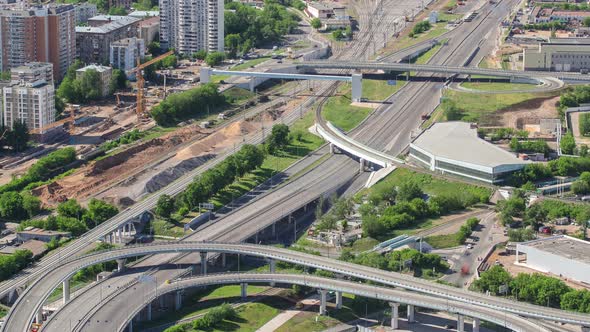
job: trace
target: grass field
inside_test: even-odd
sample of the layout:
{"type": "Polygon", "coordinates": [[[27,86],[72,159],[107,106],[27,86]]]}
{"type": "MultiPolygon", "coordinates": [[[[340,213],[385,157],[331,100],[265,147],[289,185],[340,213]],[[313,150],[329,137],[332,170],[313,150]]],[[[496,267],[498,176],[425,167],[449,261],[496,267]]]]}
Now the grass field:
{"type": "Polygon", "coordinates": [[[431,245],[433,248],[437,249],[450,248],[455,247],[461,245],[457,239],[457,234],[445,234],[443,235],[439,235],[431,236],[424,238],[424,241],[431,245]]]}
{"type": "Polygon", "coordinates": [[[349,131],[361,122],[372,110],[371,108],[359,107],[350,105],[351,101],[351,88],[350,84],[342,84],[337,91],[338,96],[329,97],[322,110],[322,114],[325,119],[341,129],[345,131],[349,131]]]}
{"type": "Polygon", "coordinates": [[[245,89],[235,87],[226,90],[222,92],[222,96],[223,95],[227,98],[229,102],[234,104],[237,103],[244,101],[256,96],[256,94],[245,89]]]}
{"type": "Polygon", "coordinates": [[[316,312],[302,312],[297,315],[278,328],[275,332],[282,332],[305,331],[322,331],[329,328],[340,324],[340,321],[334,318],[327,316],[318,316],[316,312]]]}
{"type": "Polygon", "coordinates": [[[371,249],[380,242],[377,240],[369,237],[365,237],[358,240],[353,243],[352,250],[356,251],[357,252],[363,252],[371,249]]]}
{"type": "Polygon", "coordinates": [[[487,117],[491,117],[493,113],[499,110],[507,109],[523,102],[538,98],[548,98],[559,94],[559,92],[537,93],[517,93],[495,94],[481,94],[448,90],[444,92],[444,97],[454,102],[457,107],[463,112],[462,120],[469,122],[479,122],[487,117]]]}
{"type": "Polygon", "coordinates": [[[262,63],[265,62],[270,59],[270,56],[265,56],[263,57],[259,57],[259,58],[246,61],[242,64],[239,64],[235,66],[230,69],[232,71],[239,71],[244,70],[262,63]]]}
{"type": "Polygon", "coordinates": [[[364,79],[362,82],[362,97],[370,101],[383,101],[403,87],[407,82],[403,81],[397,81],[395,85],[388,85],[386,81],[382,80],[378,80],[364,79]]]}
{"type": "Polygon", "coordinates": [[[533,84],[513,83],[498,83],[476,82],[465,82],[460,84],[465,88],[482,91],[505,91],[532,90],[538,86],[533,84]]]}
{"type": "Polygon", "coordinates": [[[253,332],[257,330],[273,318],[280,313],[281,309],[277,308],[275,303],[264,303],[268,301],[262,301],[264,302],[250,303],[236,309],[236,317],[225,320],[216,326],[211,331],[228,332],[226,331],[243,332],[253,332]]]}
{"type": "Polygon", "coordinates": [[[438,51],[448,39],[443,39],[445,40],[440,41],[440,43],[415,59],[415,64],[426,64],[438,51]]]}
{"type": "Polygon", "coordinates": [[[395,45],[394,50],[400,50],[414,45],[426,40],[438,37],[449,30],[446,29],[447,22],[439,22],[434,24],[432,28],[425,32],[413,37],[405,36],[396,41],[395,45]]]}

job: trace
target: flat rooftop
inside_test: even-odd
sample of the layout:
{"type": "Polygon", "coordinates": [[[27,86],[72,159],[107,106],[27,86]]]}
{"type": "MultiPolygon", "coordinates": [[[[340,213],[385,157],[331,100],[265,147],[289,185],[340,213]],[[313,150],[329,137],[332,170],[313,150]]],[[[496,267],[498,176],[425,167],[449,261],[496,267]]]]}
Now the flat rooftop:
{"type": "Polygon", "coordinates": [[[471,123],[461,122],[443,122],[434,124],[414,140],[412,144],[430,153],[438,158],[444,158],[448,159],[486,167],[495,167],[510,164],[510,165],[527,164],[527,162],[518,158],[513,154],[481,139],[477,134],[477,129],[471,127],[471,123]]]}
{"type": "Polygon", "coordinates": [[[590,265],[590,242],[583,241],[569,236],[560,235],[542,239],[540,239],[522,243],[519,245],[531,247],[544,251],[569,259],[584,263],[590,265]]]}

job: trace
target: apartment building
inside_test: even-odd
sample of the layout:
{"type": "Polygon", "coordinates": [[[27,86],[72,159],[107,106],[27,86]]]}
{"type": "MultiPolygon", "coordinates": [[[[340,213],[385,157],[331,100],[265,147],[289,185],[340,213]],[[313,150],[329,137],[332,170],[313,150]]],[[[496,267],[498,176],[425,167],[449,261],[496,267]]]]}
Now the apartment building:
{"type": "Polygon", "coordinates": [[[160,0],[160,42],[163,48],[175,48],[180,54],[190,54],[202,50],[206,50],[210,52],[224,50],[224,0],[160,0]]]}
{"type": "Polygon", "coordinates": [[[86,2],[86,3],[75,4],[75,9],[76,21],[78,25],[82,23],[87,23],[89,18],[96,16],[98,14],[98,10],[96,4],[94,4],[86,2]]]}
{"type": "MultiPolygon", "coordinates": [[[[39,129],[55,122],[55,94],[53,81],[48,81],[47,78],[53,77],[53,73],[49,73],[48,69],[54,66],[50,64],[31,63],[11,70],[11,74],[12,78],[11,83],[3,87],[2,92],[3,99],[2,110],[2,123],[7,127],[12,128],[15,121],[21,121],[27,124],[28,129],[39,129]]],[[[40,134],[44,133],[43,129],[40,134]]]]}
{"type": "Polygon", "coordinates": [[[139,18],[123,16],[102,15],[88,19],[89,26],[85,27],[76,27],[76,41],[78,56],[84,63],[90,63],[105,64],[109,62],[110,46],[112,42],[127,38],[136,37],[138,29],[139,18]]]}
{"type": "Polygon", "coordinates": [[[84,74],[86,72],[90,70],[96,71],[99,75],[99,82],[95,82],[100,85],[101,89],[101,96],[104,97],[108,95],[110,91],[110,86],[112,75],[112,68],[110,67],[99,65],[88,65],[88,66],[81,68],[76,71],[76,77],[81,78],[84,74]]]}
{"type": "Polygon", "coordinates": [[[110,63],[113,68],[117,68],[126,71],[130,70],[137,66],[138,60],[142,59],[145,55],[145,43],[143,39],[137,38],[127,38],[111,43],[110,52],[110,63]]]}
{"type": "Polygon", "coordinates": [[[30,62],[48,62],[53,64],[54,79],[60,80],[65,74],[68,68],[74,61],[76,54],[75,29],[76,22],[75,11],[73,5],[47,5],[42,7],[38,6],[29,6],[25,9],[12,8],[0,10],[0,64],[3,72],[30,62]]]}

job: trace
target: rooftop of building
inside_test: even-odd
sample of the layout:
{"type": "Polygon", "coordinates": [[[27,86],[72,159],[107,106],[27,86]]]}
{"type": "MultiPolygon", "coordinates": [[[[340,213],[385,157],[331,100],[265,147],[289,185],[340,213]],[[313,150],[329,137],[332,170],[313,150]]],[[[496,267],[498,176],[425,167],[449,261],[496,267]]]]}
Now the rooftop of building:
{"type": "Polygon", "coordinates": [[[160,20],[159,16],[155,16],[157,17],[151,17],[143,19],[142,20],[139,24],[139,25],[143,27],[146,26],[160,25],[160,20]]]}
{"type": "Polygon", "coordinates": [[[531,247],[562,257],[587,264],[590,264],[590,255],[587,254],[590,252],[590,242],[585,241],[575,238],[563,235],[559,235],[535,240],[527,242],[521,243],[518,245],[531,247]]]}
{"type": "Polygon", "coordinates": [[[337,4],[322,2],[309,2],[308,5],[319,10],[331,10],[335,9],[344,8],[344,6],[337,4]]]}
{"type": "Polygon", "coordinates": [[[540,44],[545,45],[590,45],[590,38],[582,37],[573,37],[571,38],[550,38],[547,42],[543,42],[540,44]]]}
{"type": "Polygon", "coordinates": [[[78,72],[84,72],[88,70],[94,70],[100,73],[107,71],[112,70],[112,68],[107,66],[99,65],[95,64],[91,64],[77,70],[75,71],[78,72]]]}
{"type": "Polygon", "coordinates": [[[78,33],[92,33],[103,34],[108,33],[138,22],[141,20],[140,18],[125,16],[100,15],[88,19],[91,21],[109,21],[103,25],[94,27],[86,26],[76,26],[75,30],[77,34],[78,33]]]}
{"type": "Polygon", "coordinates": [[[141,18],[152,17],[156,17],[160,15],[159,11],[136,11],[129,13],[128,16],[141,18]]]}
{"type": "Polygon", "coordinates": [[[21,66],[15,67],[10,70],[13,72],[28,72],[32,71],[36,69],[43,69],[41,68],[49,69],[53,70],[53,64],[46,62],[29,62],[21,66]]]}
{"type": "Polygon", "coordinates": [[[22,231],[17,232],[17,234],[25,234],[40,235],[44,235],[48,236],[55,235],[68,236],[72,233],[67,232],[57,231],[47,230],[30,226],[26,228],[22,231]]]}
{"type": "Polygon", "coordinates": [[[502,165],[526,164],[527,162],[517,158],[515,155],[481,139],[477,134],[477,129],[472,127],[471,123],[461,122],[442,122],[434,124],[414,140],[412,144],[438,157],[488,167],[496,167],[502,165]]]}

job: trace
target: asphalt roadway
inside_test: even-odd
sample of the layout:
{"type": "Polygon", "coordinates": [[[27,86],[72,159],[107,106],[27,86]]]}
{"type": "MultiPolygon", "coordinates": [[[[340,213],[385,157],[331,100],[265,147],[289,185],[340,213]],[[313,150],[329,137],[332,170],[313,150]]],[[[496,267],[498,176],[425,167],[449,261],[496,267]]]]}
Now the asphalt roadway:
{"type": "MultiPolygon", "coordinates": [[[[390,100],[393,104],[379,108],[353,136],[375,148],[382,149],[395,155],[403,150],[409,143],[411,131],[417,127],[422,113],[433,110],[438,102],[440,83],[417,83],[411,82],[390,100]]],[[[264,197],[252,204],[250,208],[257,217],[250,219],[247,224],[242,224],[236,240],[244,237],[243,229],[250,230],[264,227],[264,221],[282,216],[286,206],[298,206],[309,197],[323,192],[333,184],[345,182],[355,177],[358,165],[346,156],[333,156],[307,174],[304,178],[292,182],[277,190],[270,198],[264,197]],[[275,205],[259,213],[262,208],[267,206],[272,201],[275,205]]],[[[509,5],[504,4],[506,0],[493,10],[492,18],[486,18],[483,23],[476,28],[476,32],[467,35],[467,41],[462,39],[466,32],[477,24],[479,20],[460,26],[456,31],[453,38],[432,58],[431,63],[452,64],[462,62],[489,31],[497,30],[497,26],[509,10],[509,5]],[[452,61],[446,61],[449,57],[452,61]]],[[[75,298],[63,310],[65,317],[70,316],[75,323],[82,313],[98,306],[91,300],[107,297],[110,291],[123,288],[130,281],[123,278],[113,278],[108,283],[98,287],[93,287],[86,293],[80,296],[77,303],[75,298]]],[[[112,313],[119,311],[126,306],[126,302],[133,301],[133,292],[142,292],[141,285],[134,285],[135,289],[130,288],[126,291],[118,291],[103,309],[88,317],[91,322],[108,320],[112,313]]],[[[194,234],[191,240],[202,239],[218,239],[246,219],[249,213],[240,211],[239,216],[231,215],[215,223],[225,226],[205,229],[194,234]]],[[[146,265],[154,265],[169,261],[177,255],[159,255],[144,261],[146,265]]],[[[158,280],[165,280],[167,275],[176,275],[175,271],[167,270],[154,273],[158,280]]],[[[189,255],[179,260],[195,263],[199,261],[197,255],[189,255]]],[[[61,331],[69,329],[63,325],[55,329],[61,331]]],[[[59,321],[66,321],[58,317],[61,313],[54,317],[59,321]]],[[[484,46],[480,53],[485,54],[484,46]]],[[[51,330],[51,323],[46,330],[51,330]]],[[[488,42],[494,38],[486,38],[488,42]]],[[[489,44],[488,50],[494,46],[489,44]]]]}

